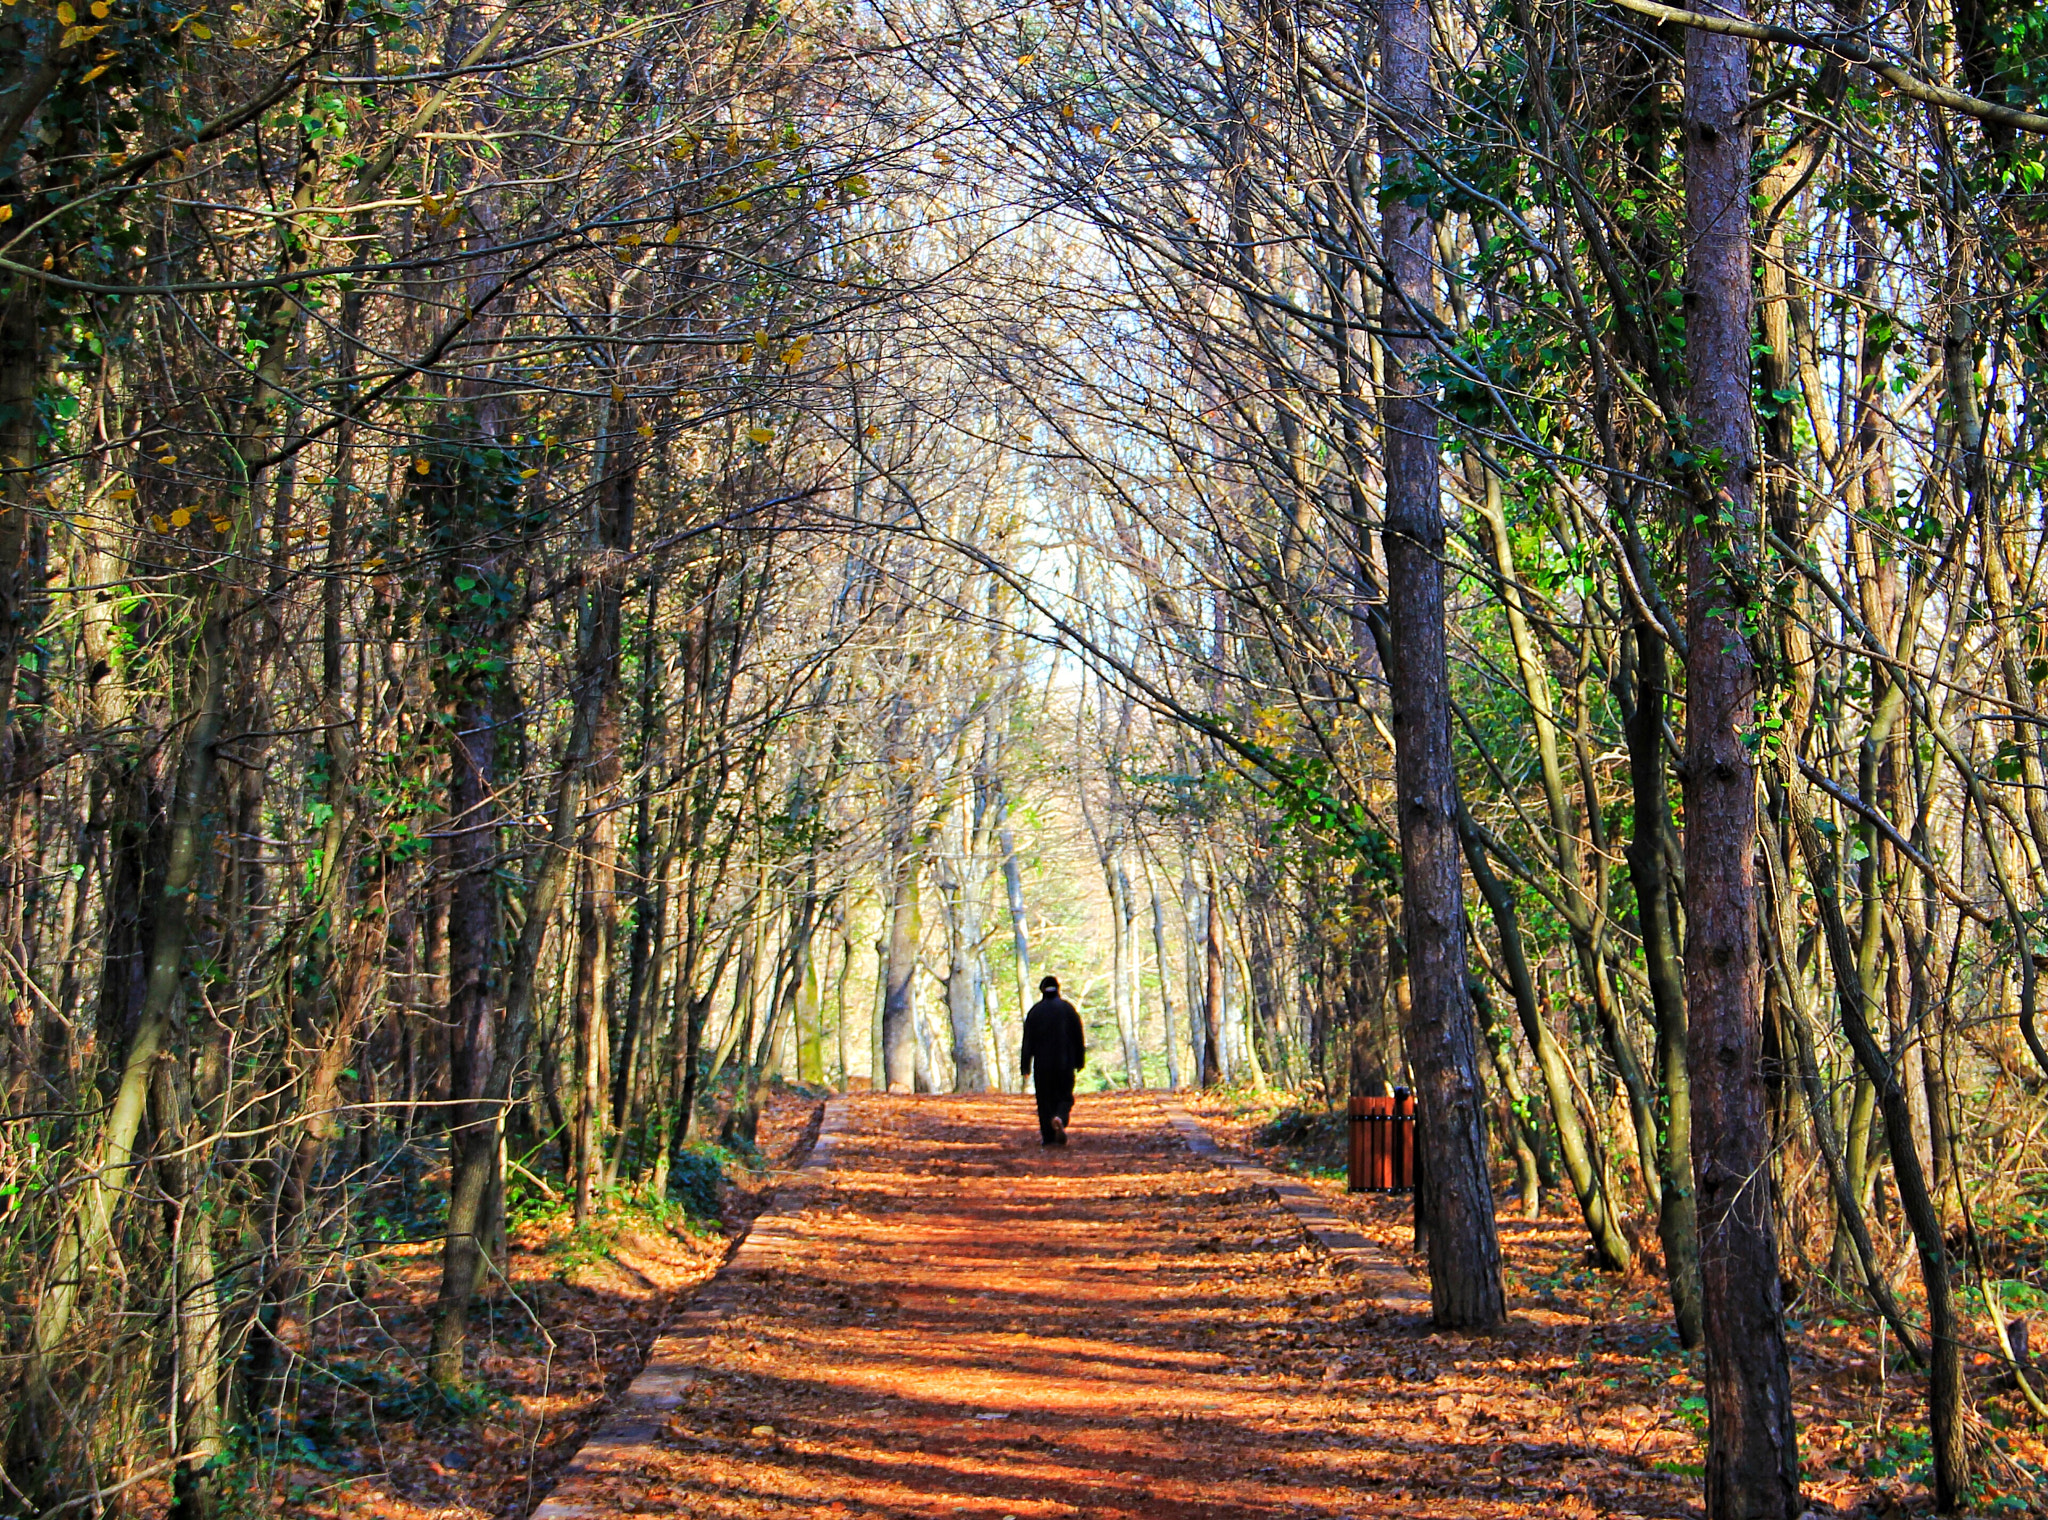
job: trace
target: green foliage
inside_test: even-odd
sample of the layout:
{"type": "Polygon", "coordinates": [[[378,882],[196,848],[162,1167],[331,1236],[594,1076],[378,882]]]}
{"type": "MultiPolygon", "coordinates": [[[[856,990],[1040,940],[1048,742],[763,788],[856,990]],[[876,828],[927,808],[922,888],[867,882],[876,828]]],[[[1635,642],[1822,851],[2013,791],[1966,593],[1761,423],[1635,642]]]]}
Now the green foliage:
{"type": "Polygon", "coordinates": [[[1904,1474],[1914,1482],[1925,1483],[1932,1481],[1931,1438],[1927,1428],[1908,1425],[1895,1425],[1888,1428],[1882,1444],[1864,1465],[1864,1475],[1874,1478],[1889,1478],[1904,1474]]]}
{"type": "Polygon", "coordinates": [[[1283,1147],[1294,1153],[1283,1163],[1288,1170],[1301,1174],[1339,1177],[1345,1171],[1349,1118],[1340,1110],[1292,1106],[1282,1109],[1254,1131],[1254,1140],[1261,1146],[1283,1147]]]}
{"type": "Polygon", "coordinates": [[[689,1218],[701,1221],[714,1221],[720,1218],[727,1170],[737,1159],[733,1152],[704,1141],[693,1141],[678,1148],[671,1159],[668,1178],[667,1199],[680,1207],[689,1218]]]}

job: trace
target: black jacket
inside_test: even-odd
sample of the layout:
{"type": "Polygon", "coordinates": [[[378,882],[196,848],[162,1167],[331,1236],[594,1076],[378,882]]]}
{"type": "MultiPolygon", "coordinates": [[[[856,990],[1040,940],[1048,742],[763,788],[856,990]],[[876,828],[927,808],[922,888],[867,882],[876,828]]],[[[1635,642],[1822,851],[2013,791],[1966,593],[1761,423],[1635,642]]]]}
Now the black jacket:
{"type": "Polygon", "coordinates": [[[1080,1016],[1073,1005],[1057,995],[1043,998],[1028,1011],[1023,1026],[1020,1075],[1029,1076],[1035,1060],[1041,1074],[1056,1079],[1059,1075],[1080,1070],[1086,1059],[1085,1034],[1080,1016]]]}

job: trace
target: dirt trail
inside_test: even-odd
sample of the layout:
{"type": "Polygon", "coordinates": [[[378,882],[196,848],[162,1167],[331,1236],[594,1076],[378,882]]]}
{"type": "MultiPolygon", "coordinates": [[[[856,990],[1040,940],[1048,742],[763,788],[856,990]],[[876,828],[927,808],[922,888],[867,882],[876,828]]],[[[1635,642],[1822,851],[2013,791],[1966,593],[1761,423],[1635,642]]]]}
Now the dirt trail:
{"type": "Polygon", "coordinates": [[[632,1442],[589,1454],[550,1514],[1148,1517],[1365,1515],[1686,1514],[1689,1508],[1663,1477],[1603,1449],[1526,1445],[1464,1409],[1455,1375],[1527,1349],[1428,1336],[1418,1321],[1359,1302],[1266,1191],[1190,1153],[1148,1096],[1084,1097],[1066,1150],[1042,1150],[1026,1097],[852,1098],[831,1157],[778,1223],[777,1264],[738,1272],[722,1291],[728,1312],[689,1344],[690,1376],[673,1411],[632,1442]]]}

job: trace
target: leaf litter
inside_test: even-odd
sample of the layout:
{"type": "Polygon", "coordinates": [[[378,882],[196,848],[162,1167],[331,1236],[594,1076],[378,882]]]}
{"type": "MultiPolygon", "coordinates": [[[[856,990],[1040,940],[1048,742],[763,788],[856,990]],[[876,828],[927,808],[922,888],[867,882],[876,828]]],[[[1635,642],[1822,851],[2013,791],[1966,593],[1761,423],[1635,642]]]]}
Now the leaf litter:
{"type": "MultiPolygon", "coordinates": [[[[1704,1420],[1694,1361],[1675,1344],[1654,1277],[1613,1278],[1588,1270],[1574,1221],[1501,1219],[1512,1323],[1491,1337],[1447,1335],[1363,1301],[1266,1192],[1190,1155],[1145,1095],[1084,1096],[1066,1150],[1040,1148],[1028,1097],[854,1096],[829,1171],[802,1174],[789,1223],[800,1249],[732,1282],[731,1313],[694,1347],[695,1382],[656,1436],[557,1497],[597,1516],[1132,1517],[1545,1516],[1698,1516],[1704,1420]]],[[[404,1421],[379,1431],[378,1470],[329,1481],[302,1511],[404,1520],[524,1514],[643,1360],[659,1326],[718,1265],[728,1238],[633,1241],[565,1283],[553,1276],[560,1240],[522,1240],[513,1253],[512,1288],[533,1304],[552,1351],[502,1335],[477,1365],[483,1386],[506,1401],[455,1427],[404,1421]]],[[[1895,1369],[1879,1384],[1870,1337],[1855,1311],[1794,1331],[1794,1378],[1814,1513],[1894,1516],[1928,1507],[1915,1467],[1919,1382],[1895,1369]]],[[[1342,1194],[1340,1180],[1308,1176],[1365,1234],[1411,1269],[1407,1198],[1342,1194]]],[[[1988,1513],[2043,1513],[2025,1479],[2048,1454],[2015,1420],[1985,1496],[1988,1513]]],[[[423,1340],[431,1261],[390,1273],[373,1299],[386,1323],[423,1340]]],[[[1218,1140],[1282,1166],[1287,1150],[1257,1144],[1255,1108],[1225,1100],[1195,1102],[1218,1140]]],[[[809,1104],[786,1104],[764,1117],[764,1142],[789,1146],[812,1115],[809,1104]]],[[[766,1188],[734,1201],[740,1217],[765,1203],[766,1188]]]]}

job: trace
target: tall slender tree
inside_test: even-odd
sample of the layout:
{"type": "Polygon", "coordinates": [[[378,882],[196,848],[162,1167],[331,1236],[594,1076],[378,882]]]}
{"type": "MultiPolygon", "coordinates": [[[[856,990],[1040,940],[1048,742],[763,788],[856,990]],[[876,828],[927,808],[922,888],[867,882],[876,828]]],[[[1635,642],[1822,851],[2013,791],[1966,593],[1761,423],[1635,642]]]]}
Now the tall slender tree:
{"type": "MultiPolygon", "coordinates": [[[[1763,992],[1757,871],[1756,662],[1749,643],[1756,542],[1757,453],[1751,357],[1756,335],[1750,206],[1752,144],[1749,42],[1738,36],[1692,27],[1685,36],[1685,350],[1690,382],[1683,534],[1686,583],[1685,880],[1685,982],[1709,1433],[1705,1499],[1711,1520],[1794,1520],[1800,1511],[1799,1466],[1784,1329],[1771,1180],[1763,1050],[1763,992]]],[[[1743,0],[1728,0],[1715,11],[1738,22],[1747,18],[1743,0]]]]}
{"type": "Polygon", "coordinates": [[[1379,35],[1380,154],[1389,183],[1382,195],[1389,369],[1382,409],[1386,487],[1383,541],[1387,573],[1395,801],[1400,843],[1403,919],[1411,993],[1406,1025],[1408,1057],[1416,1079],[1421,1176],[1415,1206],[1427,1238],[1433,1317],[1442,1328],[1489,1328],[1505,1317],[1505,1296],[1492,1197],[1478,1041],[1468,992],[1445,616],[1446,538],[1441,496],[1438,415],[1423,372],[1430,358],[1436,310],[1435,230],[1420,189],[1424,152],[1438,121],[1433,74],[1433,18],[1425,0],[1391,0],[1382,11],[1379,35]]]}

